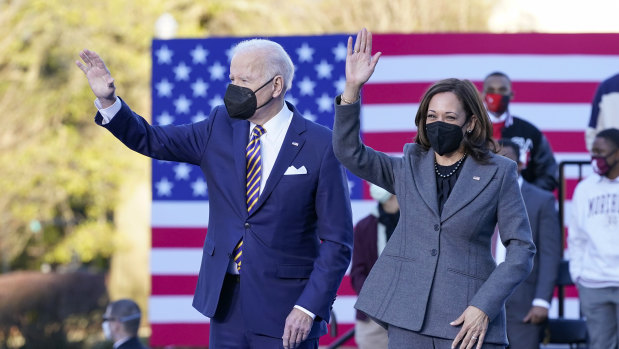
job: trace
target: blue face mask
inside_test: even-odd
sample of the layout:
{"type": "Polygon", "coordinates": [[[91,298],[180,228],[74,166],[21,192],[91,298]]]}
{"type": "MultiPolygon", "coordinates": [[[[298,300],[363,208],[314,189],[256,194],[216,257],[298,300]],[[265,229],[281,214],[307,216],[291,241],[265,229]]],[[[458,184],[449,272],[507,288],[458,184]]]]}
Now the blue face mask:
{"type": "Polygon", "coordinates": [[[462,127],[457,125],[440,121],[436,121],[431,123],[426,124],[426,134],[433,150],[440,155],[448,154],[454,152],[460,147],[463,137],[462,127]]]}
{"type": "Polygon", "coordinates": [[[268,104],[273,98],[273,97],[257,108],[257,99],[255,93],[267,85],[274,80],[275,76],[269,80],[255,91],[248,88],[232,84],[228,85],[224,98],[224,103],[228,113],[231,118],[245,120],[249,119],[255,114],[256,110],[268,104]]]}

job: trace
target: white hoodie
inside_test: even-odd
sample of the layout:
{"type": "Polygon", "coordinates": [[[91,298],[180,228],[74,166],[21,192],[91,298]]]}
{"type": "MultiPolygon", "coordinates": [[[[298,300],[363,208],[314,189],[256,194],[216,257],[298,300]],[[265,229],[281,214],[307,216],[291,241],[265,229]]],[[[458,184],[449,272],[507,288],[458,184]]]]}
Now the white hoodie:
{"type": "Polygon", "coordinates": [[[570,258],[570,273],[573,281],[589,288],[614,287],[619,287],[619,178],[612,180],[604,176],[593,174],[577,184],[572,201],[568,237],[568,246],[570,258]]]}

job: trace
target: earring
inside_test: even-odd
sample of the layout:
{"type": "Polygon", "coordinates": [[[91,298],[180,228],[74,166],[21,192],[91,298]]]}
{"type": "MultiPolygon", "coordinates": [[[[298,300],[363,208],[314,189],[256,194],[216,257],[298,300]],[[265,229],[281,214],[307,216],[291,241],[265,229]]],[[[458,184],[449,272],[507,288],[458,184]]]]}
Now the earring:
{"type": "Polygon", "coordinates": [[[467,130],[466,132],[467,134],[471,134],[472,132],[472,130],[467,130]]]}

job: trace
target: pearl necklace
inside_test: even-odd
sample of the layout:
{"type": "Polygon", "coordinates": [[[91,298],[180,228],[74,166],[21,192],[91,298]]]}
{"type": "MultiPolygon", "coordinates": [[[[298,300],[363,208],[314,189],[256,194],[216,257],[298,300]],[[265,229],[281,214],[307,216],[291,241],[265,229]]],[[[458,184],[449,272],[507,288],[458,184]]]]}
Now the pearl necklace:
{"type": "Polygon", "coordinates": [[[448,174],[444,175],[439,172],[438,167],[436,160],[435,161],[435,171],[438,176],[442,178],[448,178],[452,176],[458,169],[462,163],[465,158],[467,154],[465,152],[464,155],[454,164],[456,165],[454,169],[448,174]]]}

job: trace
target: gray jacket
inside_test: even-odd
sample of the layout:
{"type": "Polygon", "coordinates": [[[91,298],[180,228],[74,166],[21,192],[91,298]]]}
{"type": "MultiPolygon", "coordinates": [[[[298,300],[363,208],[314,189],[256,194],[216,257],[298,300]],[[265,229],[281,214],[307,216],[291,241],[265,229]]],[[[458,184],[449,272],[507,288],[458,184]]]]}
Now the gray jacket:
{"type": "Polygon", "coordinates": [[[351,105],[336,105],[333,144],[336,156],[352,173],[397,195],[401,213],[399,222],[392,236],[364,284],[355,307],[384,325],[389,324],[430,336],[453,339],[461,328],[448,324],[460,316],[467,306],[472,305],[484,311],[490,320],[485,343],[507,344],[504,304],[509,295],[531,272],[535,251],[528,218],[517,180],[516,163],[494,153],[486,163],[481,163],[469,156],[464,162],[457,182],[443,208],[442,215],[438,214],[438,202],[434,166],[434,152],[425,150],[417,144],[405,144],[402,157],[391,156],[362,145],[359,135],[360,125],[359,118],[360,106],[358,102],[351,105]],[[491,238],[497,223],[507,250],[505,262],[497,267],[491,254],[491,238]]]}

